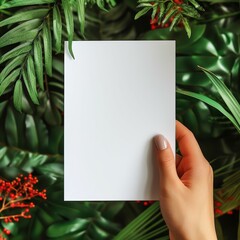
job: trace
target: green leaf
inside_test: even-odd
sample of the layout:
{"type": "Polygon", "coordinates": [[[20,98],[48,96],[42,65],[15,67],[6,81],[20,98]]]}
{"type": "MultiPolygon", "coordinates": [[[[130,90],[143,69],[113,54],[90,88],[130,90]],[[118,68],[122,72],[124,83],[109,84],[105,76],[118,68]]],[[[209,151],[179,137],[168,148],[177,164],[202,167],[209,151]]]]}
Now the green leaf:
{"type": "Polygon", "coordinates": [[[4,2],[0,7],[0,9],[9,9],[9,8],[25,6],[32,5],[49,4],[55,2],[55,0],[9,0],[11,1],[4,2]]]}
{"type": "MultiPolygon", "coordinates": [[[[34,80],[36,81],[35,76],[32,80],[29,75],[29,74],[31,75],[33,74],[31,70],[30,68],[27,73],[26,70],[23,70],[22,74],[25,85],[27,89],[29,95],[31,99],[35,104],[39,104],[37,91],[36,90],[36,84],[37,83],[32,81],[34,80]]],[[[30,62],[32,62],[31,59],[30,62]]],[[[28,64],[29,66],[29,63],[28,64]]]]}
{"type": "Polygon", "coordinates": [[[48,100],[46,104],[46,106],[44,114],[44,118],[46,122],[50,125],[54,126],[55,125],[60,125],[62,120],[62,118],[59,111],[58,110],[52,103],[52,100],[48,100]]]}
{"type": "Polygon", "coordinates": [[[5,131],[7,139],[8,144],[11,146],[18,146],[18,131],[17,127],[16,118],[15,119],[14,113],[11,107],[10,106],[7,110],[7,112],[5,124],[5,131]]]}
{"type": "Polygon", "coordinates": [[[170,9],[174,7],[174,6],[173,2],[170,1],[167,5],[166,10],[163,12],[166,13],[169,11],[170,11],[170,9]]]}
{"type": "Polygon", "coordinates": [[[177,14],[174,18],[170,26],[169,31],[171,31],[176,24],[178,24],[181,18],[181,15],[179,14],[177,14]]]}
{"type": "Polygon", "coordinates": [[[220,240],[224,240],[223,233],[222,229],[221,224],[218,218],[215,218],[215,227],[217,235],[217,239],[220,240]]]}
{"type": "Polygon", "coordinates": [[[158,23],[159,25],[164,15],[166,8],[165,4],[162,2],[160,4],[160,9],[158,21],[158,23]]]}
{"type": "Polygon", "coordinates": [[[28,148],[32,151],[35,152],[38,150],[38,136],[34,119],[32,115],[26,115],[25,123],[26,125],[26,139],[28,148]]]}
{"type": "Polygon", "coordinates": [[[54,176],[56,178],[63,178],[64,171],[63,170],[63,164],[61,163],[48,163],[38,167],[38,171],[42,172],[42,173],[50,176],[54,176]]]}
{"type": "Polygon", "coordinates": [[[123,208],[125,204],[125,202],[120,202],[116,201],[114,202],[106,202],[101,210],[102,214],[102,216],[108,219],[113,219],[123,208]]]}
{"type": "Polygon", "coordinates": [[[0,48],[13,44],[21,42],[26,42],[30,41],[36,37],[38,33],[38,31],[37,29],[33,29],[35,30],[28,31],[26,35],[26,33],[20,35],[18,34],[14,34],[14,36],[11,36],[11,38],[5,36],[5,35],[1,38],[0,39],[0,48]]]}
{"type": "Polygon", "coordinates": [[[108,239],[110,238],[109,233],[104,230],[93,224],[89,226],[89,231],[90,231],[93,238],[93,239],[97,239],[101,240],[108,239]]]}
{"type": "Polygon", "coordinates": [[[45,23],[43,27],[43,33],[42,38],[43,36],[44,53],[45,65],[46,73],[50,76],[52,76],[52,40],[51,36],[50,25],[49,23],[45,23]]]}
{"type": "Polygon", "coordinates": [[[45,153],[48,151],[49,138],[48,133],[48,129],[46,124],[42,119],[38,118],[35,117],[34,119],[37,131],[39,146],[39,151],[45,153]]]}
{"type": "Polygon", "coordinates": [[[0,74],[0,83],[5,79],[10,72],[23,63],[25,56],[25,54],[21,54],[23,55],[18,56],[6,64],[5,68],[4,68],[0,74]]]}
{"type": "Polygon", "coordinates": [[[182,22],[186,31],[189,38],[191,37],[191,29],[187,19],[183,17],[182,20],[182,22]]]}
{"type": "Polygon", "coordinates": [[[54,5],[53,12],[53,35],[54,35],[56,51],[59,53],[61,51],[62,35],[62,23],[61,14],[59,9],[57,5],[54,5]]]}
{"type": "Polygon", "coordinates": [[[43,61],[42,50],[42,46],[40,40],[40,38],[39,38],[34,41],[34,57],[35,69],[38,82],[39,85],[42,90],[44,90],[43,73],[43,61]]]}
{"type": "Polygon", "coordinates": [[[30,51],[31,51],[32,47],[29,43],[24,43],[14,48],[0,57],[0,64],[12,58],[14,58],[22,54],[27,53],[30,51]]]}
{"type": "Polygon", "coordinates": [[[240,131],[240,127],[234,117],[228,112],[217,102],[210,98],[206,96],[201,94],[188,91],[186,91],[178,88],[177,87],[176,92],[187,96],[192,97],[199,100],[204,102],[213,107],[219,111],[226,117],[231,121],[238,131],[239,133],[240,131]]]}
{"type": "Polygon", "coordinates": [[[158,238],[161,233],[162,237],[161,239],[168,239],[168,234],[167,227],[164,223],[164,221],[160,214],[159,207],[159,202],[155,202],[130,223],[122,230],[118,234],[114,239],[115,240],[126,240],[124,239],[139,240],[137,239],[143,240],[158,239],[158,238]]]}
{"type": "Polygon", "coordinates": [[[146,7],[144,8],[137,13],[134,18],[136,21],[138,19],[142,16],[146,14],[152,7],[146,7]]]}
{"type": "Polygon", "coordinates": [[[200,18],[200,15],[196,9],[191,6],[187,4],[182,4],[181,6],[183,10],[182,11],[181,13],[184,15],[186,15],[186,16],[198,19],[200,18]]]}
{"type": "Polygon", "coordinates": [[[0,27],[4,27],[3,26],[15,23],[20,23],[18,22],[29,20],[38,18],[42,18],[48,13],[49,9],[35,9],[33,10],[22,11],[18,13],[17,13],[10,17],[0,22],[0,27]]]}
{"type": "Polygon", "coordinates": [[[137,8],[146,7],[153,7],[155,5],[156,7],[157,4],[156,3],[153,5],[150,3],[143,2],[145,3],[140,3],[137,7],[137,8]]]}
{"type": "Polygon", "coordinates": [[[23,93],[22,86],[22,82],[21,80],[17,80],[15,84],[13,96],[13,100],[15,108],[19,111],[21,112],[22,108],[22,101],[23,93]]]}
{"type": "MultiPolygon", "coordinates": [[[[29,94],[33,93],[32,94],[33,97],[35,94],[36,94],[37,97],[37,93],[36,78],[35,69],[33,59],[31,55],[30,54],[27,60],[27,70],[28,78],[30,86],[28,90],[30,90],[29,94]]],[[[36,99],[34,97],[32,99],[35,104],[39,104],[38,99],[36,99]]]]}
{"type": "Polygon", "coordinates": [[[194,0],[189,0],[189,2],[191,2],[195,8],[196,8],[201,11],[205,11],[204,8],[199,5],[199,3],[194,0]]]}
{"type": "Polygon", "coordinates": [[[157,13],[159,7],[158,4],[155,4],[154,3],[153,8],[151,16],[152,21],[155,17],[157,13]]]}
{"type": "Polygon", "coordinates": [[[99,216],[96,220],[96,225],[101,228],[111,233],[116,234],[118,231],[119,233],[119,226],[116,224],[112,222],[101,216],[99,216]]]}
{"type": "Polygon", "coordinates": [[[7,147],[2,147],[1,145],[0,150],[0,157],[1,161],[2,159],[5,155],[7,151],[7,147]]]}
{"type": "Polygon", "coordinates": [[[41,22],[39,19],[35,19],[23,23],[12,29],[3,35],[0,39],[0,48],[17,43],[21,42],[25,42],[30,41],[34,39],[38,33],[39,29],[37,28],[40,26],[41,22]]]}
{"type": "Polygon", "coordinates": [[[84,34],[85,24],[85,0],[77,0],[77,8],[78,18],[80,25],[80,30],[82,34],[84,34]]]}
{"type": "Polygon", "coordinates": [[[0,84],[0,96],[4,93],[5,89],[13,82],[16,80],[19,75],[21,69],[19,68],[17,69],[16,69],[9,74],[0,84]]]}
{"type": "Polygon", "coordinates": [[[17,232],[18,232],[18,227],[16,222],[12,222],[6,223],[3,221],[1,224],[3,227],[11,231],[11,235],[16,236],[17,232]]]}
{"type": "Polygon", "coordinates": [[[72,45],[74,30],[74,26],[73,15],[70,1],[66,0],[62,0],[62,5],[64,12],[65,17],[66,25],[68,36],[68,48],[71,55],[74,59],[73,49],[72,51],[72,45]]]}
{"type": "Polygon", "coordinates": [[[105,7],[104,6],[104,1],[102,0],[96,0],[97,5],[101,10],[106,11],[107,11],[105,7]]]}
{"type": "Polygon", "coordinates": [[[234,96],[231,92],[226,86],[223,81],[220,80],[215,74],[208,70],[202,67],[198,66],[202,71],[206,74],[213,84],[217,89],[222,98],[235,118],[238,123],[239,127],[240,125],[240,106],[238,102],[234,96]]]}
{"type": "Polygon", "coordinates": [[[165,16],[162,22],[164,25],[169,19],[169,18],[178,12],[178,9],[173,7],[173,8],[170,9],[165,16]]]}

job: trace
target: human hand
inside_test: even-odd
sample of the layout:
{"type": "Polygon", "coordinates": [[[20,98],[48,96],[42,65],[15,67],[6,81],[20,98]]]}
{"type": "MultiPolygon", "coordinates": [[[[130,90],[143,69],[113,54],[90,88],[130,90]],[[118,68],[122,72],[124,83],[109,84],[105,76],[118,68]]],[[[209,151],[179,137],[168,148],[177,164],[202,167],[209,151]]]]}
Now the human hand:
{"type": "Polygon", "coordinates": [[[176,125],[176,137],[182,156],[177,155],[175,161],[173,153],[169,144],[165,138],[162,135],[154,136],[156,154],[159,165],[160,191],[160,208],[165,221],[169,229],[170,239],[173,240],[217,240],[214,223],[213,198],[213,172],[211,167],[207,160],[205,159],[197,142],[192,132],[179,122],[177,120],[176,125]]]}

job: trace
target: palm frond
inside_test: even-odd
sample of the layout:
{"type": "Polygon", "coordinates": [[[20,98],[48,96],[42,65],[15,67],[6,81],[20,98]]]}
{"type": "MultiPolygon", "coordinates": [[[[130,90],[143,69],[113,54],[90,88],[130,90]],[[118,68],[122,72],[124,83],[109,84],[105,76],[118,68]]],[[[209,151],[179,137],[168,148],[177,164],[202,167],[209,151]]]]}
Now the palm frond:
{"type": "Polygon", "coordinates": [[[228,212],[240,206],[240,194],[239,196],[240,188],[240,176],[239,171],[235,171],[234,173],[229,176],[225,177],[223,181],[222,187],[218,189],[215,189],[215,194],[214,192],[215,197],[221,204],[222,205],[218,208],[221,210],[221,214],[216,216],[219,216],[228,212]]]}
{"type": "Polygon", "coordinates": [[[237,130],[239,133],[240,131],[240,126],[234,117],[234,116],[229,113],[221,104],[214,100],[202,94],[189,91],[183,90],[179,88],[176,89],[177,93],[178,93],[191,97],[192,97],[201,101],[213,107],[219,111],[226,117],[230,120],[237,130]]]}
{"type": "Polygon", "coordinates": [[[224,82],[219,79],[215,74],[208,70],[202,67],[198,66],[208,77],[211,81],[218,91],[220,95],[224,101],[228,108],[231,112],[233,116],[238,123],[239,126],[240,124],[240,105],[237,100],[232,93],[227,87],[224,83],[224,82]]]}
{"type": "Polygon", "coordinates": [[[161,215],[160,214],[159,206],[159,202],[155,202],[130,223],[113,239],[116,240],[122,240],[126,239],[139,240],[145,240],[156,239],[160,237],[162,237],[159,239],[168,239],[168,233],[167,228],[161,215]]]}
{"type": "Polygon", "coordinates": [[[17,11],[13,13],[10,17],[3,19],[0,23],[0,27],[6,28],[6,33],[0,37],[0,48],[2,48],[4,53],[0,58],[0,62],[2,69],[0,76],[0,96],[9,93],[13,94],[14,104],[19,111],[23,111],[21,102],[22,92],[26,92],[31,102],[37,105],[40,104],[39,95],[40,91],[44,91],[48,84],[46,80],[52,76],[53,60],[54,50],[58,53],[62,53],[63,40],[66,40],[65,36],[67,36],[69,51],[73,58],[72,43],[74,36],[74,15],[77,9],[81,33],[83,36],[85,23],[85,9],[88,4],[95,4],[102,9],[106,9],[115,5],[115,1],[91,0],[80,0],[68,1],[64,0],[60,3],[52,0],[29,0],[25,1],[21,0],[13,0],[2,3],[0,9],[11,9],[17,7],[17,11]],[[30,8],[25,6],[31,5],[30,8]],[[64,32],[66,28],[67,33],[64,32]]]}

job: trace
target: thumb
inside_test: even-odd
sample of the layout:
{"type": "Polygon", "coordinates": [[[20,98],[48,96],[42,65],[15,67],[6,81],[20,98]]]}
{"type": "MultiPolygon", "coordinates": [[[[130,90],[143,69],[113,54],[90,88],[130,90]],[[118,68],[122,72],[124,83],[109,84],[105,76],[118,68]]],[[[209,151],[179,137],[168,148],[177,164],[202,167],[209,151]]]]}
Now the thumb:
{"type": "Polygon", "coordinates": [[[171,185],[177,181],[179,181],[179,180],[176,169],[176,165],[173,153],[171,147],[166,139],[163,135],[158,135],[154,137],[155,146],[156,150],[156,155],[159,167],[159,169],[160,187],[162,186],[166,187],[168,185],[172,186],[171,185]]]}

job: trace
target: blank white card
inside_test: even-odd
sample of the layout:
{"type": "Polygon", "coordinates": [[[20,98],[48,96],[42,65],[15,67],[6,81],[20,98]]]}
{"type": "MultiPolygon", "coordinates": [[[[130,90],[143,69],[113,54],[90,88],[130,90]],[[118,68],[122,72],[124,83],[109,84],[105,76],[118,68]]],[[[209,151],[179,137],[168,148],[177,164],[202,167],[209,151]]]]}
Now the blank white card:
{"type": "Polygon", "coordinates": [[[166,136],[175,151],[175,41],[75,41],[73,44],[74,60],[69,54],[65,44],[65,113],[64,120],[65,128],[64,151],[65,166],[64,185],[64,200],[71,200],[95,201],[100,200],[159,200],[157,163],[153,151],[153,137],[160,133],[166,136]]]}

